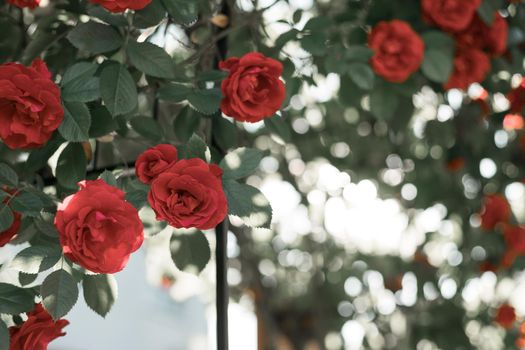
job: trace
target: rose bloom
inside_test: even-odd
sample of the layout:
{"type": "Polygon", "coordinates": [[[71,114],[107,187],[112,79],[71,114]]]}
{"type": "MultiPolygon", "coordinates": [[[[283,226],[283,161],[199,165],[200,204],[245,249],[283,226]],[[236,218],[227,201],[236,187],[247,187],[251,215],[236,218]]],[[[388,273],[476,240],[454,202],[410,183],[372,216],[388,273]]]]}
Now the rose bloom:
{"type": "Polygon", "coordinates": [[[448,81],[444,87],[447,90],[455,88],[456,89],[466,89],[473,83],[478,82],[478,83],[483,81],[490,70],[491,67],[489,58],[485,53],[478,49],[474,48],[460,48],[458,47],[456,51],[456,55],[454,59],[454,69],[448,81]]]}
{"type": "Polygon", "coordinates": [[[180,160],[166,172],[159,175],[151,184],[151,188],[148,197],[148,202],[156,214],[157,220],[165,220],[172,226],[176,228],[196,228],[204,230],[213,228],[223,220],[227,213],[227,203],[221,182],[222,170],[217,165],[209,164],[198,158],[180,160]]]}
{"type": "MultiPolygon", "coordinates": [[[[2,232],[0,232],[0,247],[2,247],[9,243],[16,235],[18,233],[21,223],[21,218],[22,218],[21,214],[15,211],[13,211],[14,220],[10,227],[6,230],[2,232]]],[[[14,191],[3,189],[3,191],[13,194],[15,192],[14,191]]],[[[9,199],[9,197],[6,197],[2,203],[6,203],[9,199]]]]}
{"type": "Polygon", "coordinates": [[[517,226],[506,225],[504,229],[504,238],[507,245],[508,250],[520,255],[525,254],[525,228],[517,226]]]}
{"type": "Polygon", "coordinates": [[[223,97],[221,104],[221,109],[224,114],[239,121],[246,122],[256,122],[273,115],[279,110],[284,100],[286,95],[284,83],[280,79],[283,69],[283,65],[278,61],[267,57],[260,53],[255,52],[251,52],[240,58],[235,57],[229,58],[219,64],[220,69],[230,72],[228,77],[223,80],[221,86],[223,97]]]}
{"type": "Polygon", "coordinates": [[[118,13],[123,12],[128,9],[135,10],[140,10],[147,6],[152,0],[88,0],[94,4],[98,4],[100,5],[109,11],[114,13],[118,13]]]}
{"type": "Polygon", "coordinates": [[[26,7],[32,9],[33,9],[39,6],[40,0],[7,0],[7,2],[11,4],[20,8],[24,8],[26,7]]]}
{"type": "Polygon", "coordinates": [[[510,205],[509,204],[504,196],[497,194],[489,195],[484,198],[484,203],[480,214],[481,218],[481,227],[485,230],[490,230],[494,229],[497,224],[501,222],[507,222],[510,217],[511,213],[510,205]]]}
{"type": "Polygon", "coordinates": [[[115,273],[121,271],[127,263],[131,254],[137,250],[142,244],[144,239],[143,226],[136,209],[129,203],[125,201],[125,194],[120,190],[107,184],[102,179],[80,181],[80,191],[66,198],[63,203],[58,206],[55,223],[64,253],[70,260],[91,271],[98,273],[115,273]]]}
{"type": "Polygon", "coordinates": [[[35,309],[27,314],[27,320],[22,324],[18,326],[9,327],[10,339],[11,337],[9,350],[47,350],[49,343],[56,339],[65,335],[62,329],[70,323],[66,320],[62,319],[55,321],[51,317],[41,304],[36,304],[35,309]]]}
{"type": "Polygon", "coordinates": [[[27,148],[38,148],[47,142],[63,120],[64,112],[61,104],[60,91],[51,79],[51,74],[42,60],[36,58],[30,67],[15,63],[8,63],[0,66],[0,137],[10,149],[27,148]]]}
{"type": "Polygon", "coordinates": [[[511,328],[516,319],[516,316],[515,309],[511,306],[507,304],[502,304],[498,309],[496,315],[495,320],[498,324],[504,328],[508,329],[511,328]]]}
{"type": "Polygon", "coordinates": [[[509,100],[510,108],[510,112],[513,113],[522,113],[524,108],[525,108],[525,79],[522,79],[520,85],[517,87],[511,90],[507,95],[507,99],[509,100]]]}
{"type": "Polygon", "coordinates": [[[429,23],[435,25],[448,32],[458,32],[465,29],[471,21],[477,9],[481,4],[482,0],[422,0],[422,14],[424,19],[429,23]]]}
{"type": "Polygon", "coordinates": [[[459,46],[478,48],[484,50],[493,55],[501,55],[505,52],[507,47],[508,27],[507,22],[497,11],[494,16],[494,21],[490,27],[477,15],[475,15],[472,21],[466,29],[455,36],[459,46]]]}
{"type": "Polygon", "coordinates": [[[135,163],[135,169],[136,175],[142,183],[148,184],[159,175],[175,164],[178,159],[177,149],[173,146],[169,144],[161,144],[150,148],[143,152],[137,159],[135,163]]]}
{"type": "Polygon", "coordinates": [[[394,20],[389,22],[380,22],[373,28],[368,37],[368,45],[374,52],[374,56],[371,58],[370,63],[374,71],[380,76],[389,81],[398,83],[403,82],[420,67],[424,56],[424,44],[419,35],[413,31],[409,24],[403,21],[398,20],[394,20]]]}

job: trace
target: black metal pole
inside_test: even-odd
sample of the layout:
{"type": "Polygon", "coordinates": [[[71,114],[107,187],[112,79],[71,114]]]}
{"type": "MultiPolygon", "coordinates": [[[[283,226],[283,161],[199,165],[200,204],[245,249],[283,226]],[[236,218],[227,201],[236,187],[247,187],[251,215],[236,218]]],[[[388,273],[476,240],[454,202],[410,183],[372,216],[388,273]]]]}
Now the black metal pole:
{"type": "MultiPolygon", "coordinates": [[[[229,296],[227,276],[228,267],[227,264],[227,247],[228,225],[228,217],[215,228],[216,236],[216,314],[217,350],[228,350],[228,310],[229,296]]],[[[225,37],[219,40],[216,45],[217,50],[214,61],[215,69],[218,69],[220,60],[226,59],[227,53],[227,38],[225,37]]],[[[228,0],[223,0],[220,7],[220,13],[230,17],[230,10],[228,0]]],[[[215,141],[212,135],[212,144],[223,157],[226,152],[215,141]]],[[[217,34],[226,28],[217,28],[217,34]]],[[[220,118],[222,117],[220,113],[213,118],[220,118]]],[[[211,134],[213,135],[213,119],[212,120],[212,130],[211,134]]]]}

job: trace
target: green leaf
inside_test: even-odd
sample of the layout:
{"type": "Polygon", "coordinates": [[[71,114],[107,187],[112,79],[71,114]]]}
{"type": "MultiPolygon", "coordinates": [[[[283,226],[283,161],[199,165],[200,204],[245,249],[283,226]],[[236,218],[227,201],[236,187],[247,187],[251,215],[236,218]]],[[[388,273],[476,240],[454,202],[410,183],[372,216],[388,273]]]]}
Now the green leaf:
{"type": "Polygon", "coordinates": [[[58,233],[53,223],[45,220],[41,218],[36,218],[34,221],[35,226],[38,231],[49,237],[56,238],[58,237],[58,233]]]}
{"type": "Polygon", "coordinates": [[[368,64],[362,63],[353,63],[348,66],[348,73],[350,77],[356,84],[360,88],[364,90],[370,90],[373,88],[375,76],[372,70],[368,64]]]}
{"type": "Polygon", "coordinates": [[[372,58],[374,54],[373,50],[365,46],[359,45],[353,45],[349,47],[344,51],[344,55],[348,60],[353,61],[357,61],[361,62],[366,63],[372,58]]]}
{"type": "Polygon", "coordinates": [[[77,284],[73,277],[64,269],[60,269],[50,274],[43,282],[41,287],[42,303],[45,309],[46,309],[55,321],[66,315],[76,303],[78,298],[78,289],[77,284]]]}
{"type": "Polygon", "coordinates": [[[58,159],[56,170],[56,177],[59,184],[67,188],[73,189],[77,188],[77,183],[85,178],[86,172],[87,160],[82,145],[78,143],[70,143],[61,153],[58,159]]]}
{"type": "Polygon", "coordinates": [[[453,68],[453,58],[451,54],[445,51],[441,51],[437,49],[430,49],[426,51],[424,59],[421,68],[424,75],[429,79],[435,82],[444,83],[448,81],[449,77],[452,72],[453,68]]]}
{"type": "Polygon", "coordinates": [[[160,126],[157,121],[150,117],[139,116],[129,120],[132,127],[137,133],[146,138],[150,139],[154,141],[160,141],[162,138],[162,130],[160,126]]]}
{"type": "Polygon", "coordinates": [[[44,206],[44,204],[41,197],[34,193],[27,190],[24,190],[11,199],[10,204],[11,208],[15,211],[22,213],[29,216],[36,216],[40,213],[44,206]]]}
{"type": "Polygon", "coordinates": [[[22,288],[12,285],[5,283],[0,283],[0,313],[15,315],[30,311],[34,308],[34,294],[27,289],[22,288]]]}
{"type": "Polygon", "coordinates": [[[55,133],[51,140],[46,143],[42,148],[36,149],[31,151],[27,160],[24,165],[26,171],[35,172],[40,169],[46,166],[49,159],[57,150],[64,141],[63,137],[59,133],[55,133]]]}
{"type": "Polygon", "coordinates": [[[163,20],[166,15],[166,11],[162,5],[161,0],[153,0],[144,8],[138,11],[136,11],[133,20],[133,25],[137,27],[142,29],[152,27],[158,24],[163,20]]]}
{"type": "Polygon", "coordinates": [[[105,170],[100,174],[99,178],[101,179],[109,185],[114,187],[118,187],[117,180],[115,176],[111,171],[105,170]]]}
{"type": "Polygon", "coordinates": [[[115,14],[111,13],[106,10],[101,6],[93,6],[88,8],[87,12],[90,16],[95,17],[111,25],[119,27],[123,27],[128,25],[127,19],[121,14],[115,14]]]}
{"type": "Polygon", "coordinates": [[[137,189],[133,189],[126,192],[125,199],[137,209],[141,209],[147,202],[148,192],[147,190],[137,189]]]}
{"type": "Polygon", "coordinates": [[[326,42],[326,37],[324,33],[319,31],[315,31],[308,35],[303,36],[300,40],[302,48],[310,53],[315,56],[324,55],[326,51],[326,47],[325,40],[326,42]]]}
{"type": "Polygon", "coordinates": [[[1,163],[0,164],[0,184],[3,184],[8,186],[14,188],[18,186],[18,176],[16,172],[9,166],[7,164],[1,163]]]}
{"type": "Polygon", "coordinates": [[[82,282],[84,298],[88,306],[94,311],[101,316],[104,317],[108,314],[117,298],[118,294],[118,287],[115,278],[111,275],[100,274],[98,275],[84,275],[82,282]]]}
{"type": "Polygon", "coordinates": [[[67,141],[76,142],[87,141],[89,138],[89,130],[91,123],[91,118],[89,110],[85,104],[80,102],[65,102],[63,103],[64,107],[64,119],[58,129],[60,133],[67,141]]]}
{"type": "Polygon", "coordinates": [[[20,47],[22,43],[23,33],[20,27],[16,21],[9,15],[8,11],[5,11],[0,18],[0,62],[4,62],[15,56],[20,47]]]}
{"type": "Polygon", "coordinates": [[[203,90],[196,90],[189,94],[187,98],[191,106],[196,110],[206,115],[210,115],[216,112],[219,108],[222,97],[222,93],[220,89],[216,88],[211,89],[203,90]]]}
{"type": "Polygon", "coordinates": [[[0,205],[0,232],[2,232],[10,228],[13,223],[14,219],[14,216],[12,211],[10,207],[3,203],[1,204],[0,205]]]}
{"type": "Polygon", "coordinates": [[[454,45],[455,45],[453,37],[441,31],[437,30],[432,30],[426,32],[422,34],[422,38],[424,42],[426,49],[438,49],[442,51],[446,51],[452,54],[454,50],[454,45]]]}
{"type": "Polygon", "coordinates": [[[224,71],[216,70],[211,70],[200,73],[196,76],[195,81],[200,82],[215,82],[220,81],[229,75],[228,74],[228,73],[224,71]]]}
{"type": "Polygon", "coordinates": [[[399,100],[396,94],[385,86],[379,86],[372,91],[370,95],[370,111],[375,117],[379,119],[388,120],[392,118],[399,103],[399,100]]]}
{"type": "Polygon", "coordinates": [[[110,63],[103,68],[100,77],[100,91],[102,99],[111,115],[116,116],[132,112],[137,107],[138,97],[136,86],[134,81],[127,69],[123,65],[116,63],[110,63]]]}
{"type": "Polygon", "coordinates": [[[21,272],[19,272],[18,279],[21,286],[26,286],[32,283],[38,278],[38,274],[28,274],[21,272]]]}
{"type": "Polygon", "coordinates": [[[110,26],[97,22],[91,21],[86,23],[82,23],[78,25],[72,30],[71,30],[67,36],[68,40],[78,49],[87,51],[96,54],[98,54],[116,50],[121,47],[123,40],[119,33],[110,26]]]}
{"type": "Polygon", "coordinates": [[[486,25],[491,26],[494,20],[494,17],[495,13],[498,9],[498,5],[497,1],[491,0],[483,0],[480,6],[478,7],[477,12],[479,16],[483,21],[486,25]]]}
{"type": "Polygon", "coordinates": [[[84,81],[84,79],[92,77],[98,69],[98,65],[88,62],[78,62],[69,67],[65,72],[63,76],[61,81],[61,85],[64,86],[76,80],[84,81]]]}
{"type": "Polygon", "coordinates": [[[118,128],[118,124],[112,117],[108,110],[103,106],[99,106],[91,110],[91,124],[89,132],[89,136],[92,138],[97,138],[109,134],[114,131],[118,128]]]}
{"type": "Polygon", "coordinates": [[[60,260],[62,253],[60,246],[50,246],[34,245],[36,246],[31,246],[23,250],[17,254],[11,263],[10,267],[26,274],[37,274],[51,268],[60,260]]]}
{"type": "Polygon", "coordinates": [[[206,161],[206,155],[207,145],[197,134],[193,134],[189,140],[187,144],[179,148],[181,152],[179,152],[180,157],[186,159],[196,158],[200,158],[206,161]]]}
{"type": "Polygon", "coordinates": [[[197,130],[200,123],[200,117],[198,113],[188,106],[185,106],[176,117],[173,123],[173,127],[175,134],[179,140],[183,142],[187,142],[193,133],[197,130]]]}
{"type": "Polygon", "coordinates": [[[170,102],[177,103],[181,102],[187,99],[192,92],[192,88],[185,85],[178,84],[174,83],[172,83],[161,86],[158,91],[158,99],[165,100],[170,102]]]}
{"type": "Polygon", "coordinates": [[[242,147],[236,149],[233,151],[228,153],[220,163],[220,167],[224,170],[223,179],[238,179],[246,177],[254,173],[264,155],[262,151],[255,149],[242,147]]]}
{"type": "Polygon", "coordinates": [[[9,332],[7,327],[5,323],[0,319],[0,350],[9,350],[10,338],[9,332]]]}
{"type": "Polygon", "coordinates": [[[265,126],[269,131],[271,133],[276,135],[280,138],[285,142],[291,142],[291,133],[289,125],[284,122],[283,118],[278,115],[275,115],[269,118],[265,118],[264,121],[265,126]]]}
{"type": "Polygon", "coordinates": [[[224,151],[234,147],[237,145],[237,129],[235,125],[231,122],[221,116],[217,116],[213,121],[213,126],[212,131],[213,137],[218,146],[224,151]]]}
{"type": "Polygon", "coordinates": [[[64,101],[70,101],[87,102],[94,101],[100,98],[99,78],[94,77],[82,79],[76,79],[70,82],[63,87],[61,96],[64,101]]]}
{"type": "Polygon", "coordinates": [[[261,228],[270,228],[272,217],[272,210],[270,205],[265,196],[256,188],[249,185],[239,183],[231,179],[223,181],[224,190],[227,197],[228,205],[228,213],[242,219],[247,226],[261,228]]]}
{"type": "Polygon", "coordinates": [[[191,24],[197,20],[198,16],[198,10],[197,1],[177,0],[161,0],[168,13],[174,20],[180,24],[187,25],[191,24]]]}
{"type": "Polygon", "coordinates": [[[149,42],[144,42],[140,43],[133,41],[128,42],[127,50],[128,56],[132,64],[138,69],[148,75],[160,78],[172,78],[174,75],[174,68],[173,61],[169,54],[162,48],[149,42]]]}
{"type": "Polygon", "coordinates": [[[172,259],[179,270],[198,274],[205,268],[210,259],[211,255],[210,247],[208,241],[205,236],[201,231],[194,231],[190,233],[173,233],[170,240],[170,250],[172,259]]]}

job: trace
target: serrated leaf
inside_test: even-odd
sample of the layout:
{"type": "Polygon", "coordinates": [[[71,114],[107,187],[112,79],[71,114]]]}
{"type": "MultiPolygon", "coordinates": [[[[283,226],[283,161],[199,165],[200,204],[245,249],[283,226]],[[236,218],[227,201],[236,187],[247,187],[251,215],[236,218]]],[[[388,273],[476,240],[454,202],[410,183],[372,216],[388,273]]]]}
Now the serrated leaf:
{"type": "Polygon", "coordinates": [[[105,22],[114,26],[120,27],[127,26],[128,22],[126,18],[121,14],[115,14],[111,13],[106,10],[101,6],[93,6],[88,8],[87,12],[90,16],[95,17],[105,22]]]}
{"type": "Polygon", "coordinates": [[[96,54],[117,50],[122,45],[123,41],[119,33],[110,26],[98,22],[90,21],[88,22],[79,24],[72,30],[71,30],[67,36],[68,40],[78,49],[87,51],[96,54]]]}
{"type": "Polygon", "coordinates": [[[19,272],[19,277],[18,279],[21,286],[26,286],[32,283],[38,278],[38,274],[29,274],[21,272],[19,272]]]}
{"type": "Polygon", "coordinates": [[[128,56],[132,64],[138,69],[148,75],[160,78],[172,78],[174,75],[174,69],[173,60],[163,48],[148,42],[139,43],[131,40],[128,44],[127,49],[128,56]]]}
{"type": "Polygon", "coordinates": [[[190,94],[193,91],[191,87],[180,84],[172,83],[161,86],[158,91],[158,99],[165,100],[170,102],[177,103],[181,102],[187,99],[190,94]]]}
{"type": "Polygon", "coordinates": [[[189,233],[180,233],[174,232],[171,237],[170,242],[170,250],[172,259],[179,270],[198,274],[205,268],[210,259],[211,255],[210,247],[208,241],[205,236],[201,231],[196,231],[189,233]]]}
{"type": "Polygon", "coordinates": [[[6,231],[6,230],[10,228],[13,223],[14,219],[14,217],[13,213],[11,209],[7,204],[1,203],[0,206],[0,232],[6,231]]]}
{"type": "Polygon", "coordinates": [[[59,246],[43,246],[39,245],[37,246],[31,246],[23,250],[17,254],[11,263],[10,267],[26,274],[37,274],[51,268],[60,260],[62,252],[59,246]]]}
{"type": "Polygon", "coordinates": [[[161,0],[168,13],[175,21],[181,24],[186,25],[191,24],[197,20],[198,16],[198,7],[196,1],[176,0],[161,0]]]}
{"type": "Polygon", "coordinates": [[[153,0],[144,8],[138,11],[135,11],[135,15],[133,21],[133,25],[139,28],[147,28],[155,26],[161,21],[163,20],[166,15],[166,11],[162,4],[160,0],[153,0]]]}
{"type": "Polygon", "coordinates": [[[191,108],[189,106],[185,106],[175,118],[173,124],[173,129],[177,137],[180,141],[184,142],[188,141],[191,136],[198,128],[201,119],[199,114],[191,108]]]}
{"type": "Polygon", "coordinates": [[[34,308],[34,294],[28,290],[23,288],[18,287],[10,284],[4,283],[0,283],[0,313],[15,315],[30,311],[34,308]]]}
{"type": "Polygon", "coordinates": [[[219,108],[222,97],[221,89],[216,88],[211,89],[203,90],[198,90],[194,91],[187,96],[188,101],[193,108],[198,111],[204,114],[210,115],[216,112],[219,108]]]}
{"type": "Polygon", "coordinates": [[[92,138],[100,137],[108,134],[117,129],[118,125],[109,112],[104,106],[99,106],[91,111],[91,124],[89,132],[89,136],[92,138]]]}
{"type": "Polygon", "coordinates": [[[103,317],[104,317],[108,314],[117,298],[118,294],[118,286],[116,280],[112,275],[101,274],[97,275],[84,275],[82,282],[84,299],[89,307],[98,314],[103,317]]]}
{"type": "Polygon", "coordinates": [[[129,72],[123,65],[116,63],[110,63],[103,68],[100,77],[100,91],[102,99],[111,115],[116,116],[129,113],[136,108],[138,100],[138,96],[135,83],[129,72]]]}
{"type": "Polygon", "coordinates": [[[89,138],[89,130],[91,123],[91,118],[89,110],[85,104],[80,102],[64,101],[63,105],[64,107],[64,119],[58,129],[60,133],[67,141],[76,142],[87,141],[89,138]]]}
{"type": "Polygon", "coordinates": [[[227,154],[220,163],[220,166],[223,170],[223,179],[239,179],[247,176],[253,174],[258,167],[264,155],[262,151],[256,149],[241,147],[243,148],[238,148],[227,154]]]}
{"type": "Polygon", "coordinates": [[[41,197],[32,192],[26,190],[21,191],[16,196],[11,199],[10,204],[11,207],[14,211],[22,213],[29,216],[34,216],[38,215],[43,208],[44,204],[41,197]]]}
{"type": "Polygon", "coordinates": [[[270,228],[272,217],[272,209],[266,197],[255,187],[248,185],[239,183],[234,180],[224,180],[223,184],[228,203],[228,214],[241,218],[246,225],[251,227],[270,228]]]}
{"type": "Polygon", "coordinates": [[[115,176],[111,171],[105,170],[101,173],[99,177],[101,179],[109,185],[114,187],[118,187],[117,180],[115,176]]]}
{"type": "Polygon", "coordinates": [[[155,141],[160,141],[162,138],[162,130],[160,126],[157,121],[150,117],[139,116],[129,120],[132,127],[137,133],[146,138],[155,141]]]}
{"type": "Polygon", "coordinates": [[[99,79],[98,77],[88,77],[84,79],[76,79],[68,83],[63,87],[61,96],[64,101],[91,102],[96,100],[100,98],[99,79]]]}
{"type": "Polygon", "coordinates": [[[74,189],[77,187],[77,183],[85,178],[87,161],[86,156],[81,144],[77,143],[69,143],[59,156],[56,169],[56,177],[59,184],[67,188],[74,189]]]}
{"type": "Polygon", "coordinates": [[[16,172],[9,166],[7,164],[1,163],[0,164],[0,184],[3,184],[13,188],[18,186],[18,176],[16,172]]]}
{"type": "Polygon", "coordinates": [[[88,62],[78,62],[69,67],[65,72],[60,83],[64,86],[76,80],[81,80],[92,77],[95,73],[98,68],[98,65],[88,62]]]}
{"type": "Polygon", "coordinates": [[[277,115],[275,115],[269,118],[265,118],[264,121],[265,126],[269,131],[269,132],[278,136],[285,142],[290,142],[291,138],[291,134],[290,127],[284,122],[283,118],[277,115]]]}
{"type": "Polygon", "coordinates": [[[56,238],[58,237],[58,232],[54,224],[50,222],[43,220],[45,219],[36,218],[33,222],[35,226],[39,233],[40,232],[49,237],[56,238]]]}
{"type": "Polygon", "coordinates": [[[66,315],[76,303],[78,298],[78,289],[77,284],[73,277],[64,269],[60,269],[50,274],[43,282],[41,289],[42,303],[45,309],[46,309],[55,321],[66,315]]]}
{"type": "Polygon", "coordinates": [[[125,199],[137,209],[141,209],[147,202],[147,198],[148,194],[147,189],[146,191],[138,189],[134,189],[127,192],[126,191],[125,199]]]}
{"type": "Polygon", "coordinates": [[[200,158],[206,161],[206,154],[207,146],[205,142],[197,134],[193,134],[187,143],[180,148],[180,152],[179,154],[181,158],[187,159],[196,158],[200,158]]]}

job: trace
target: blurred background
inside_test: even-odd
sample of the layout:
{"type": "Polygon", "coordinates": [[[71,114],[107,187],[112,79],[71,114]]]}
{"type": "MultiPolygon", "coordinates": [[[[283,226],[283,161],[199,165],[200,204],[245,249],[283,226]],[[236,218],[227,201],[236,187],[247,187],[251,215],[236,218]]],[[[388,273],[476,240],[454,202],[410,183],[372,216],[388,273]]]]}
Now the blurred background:
{"type": "MultiPolygon", "coordinates": [[[[288,97],[281,115],[284,123],[227,124],[225,135],[240,143],[268,151],[257,173],[246,180],[265,194],[273,207],[272,230],[246,228],[233,216],[228,239],[230,302],[230,341],[232,350],[345,349],[519,349],[521,319],[525,316],[525,259],[518,253],[509,258],[509,248],[501,227],[482,230],[481,225],[487,196],[498,193],[509,203],[512,213],[510,223],[517,228],[525,222],[525,163],[524,120],[520,113],[509,114],[508,92],[522,84],[525,11],[520,1],[483,1],[509,22],[508,51],[501,57],[493,57],[491,70],[485,81],[472,84],[466,91],[445,89],[418,71],[408,83],[387,86],[396,103],[387,97],[379,100],[387,111],[378,112],[368,89],[358,85],[348,72],[349,57],[340,55],[355,45],[366,46],[366,32],[380,20],[399,18],[409,20],[418,33],[429,29],[420,16],[420,1],[410,0],[239,0],[231,3],[234,13],[231,31],[229,57],[257,48],[284,61],[288,97]],[[507,329],[495,321],[501,304],[514,306],[517,321],[507,329]]],[[[69,316],[68,336],[51,343],[50,350],[145,350],[214,349],[214,259],[199,276],[176,269],[167,248],[171,231],[155,224],[150,209],[142,209],[141,218],[151,221],[145,246],[133,256],[128,267],[116,276],[121,292],[113,310],[103,322],[81,300],[69,316]]],[[[178,60],[187,58],[212,34],[163,21],[159,26],[143,30],[143,38],[162,46],[178,60]]],[[[144,147],[115,136],[96,141],[99,167],[114,163],[121,158],[131,161],[144,147]]],[[[180,114],[180,107],[160,102],[159,124],[181,141],[199,127],[180,114]]],[[[9,260],[22,246],[1,248],[0,262],[9,260]]],[[[0,271],[0,279],[17,281],[17,274],[4,267],[0,271]]],[[[214,251],[214,231],[204,233],[214,251]]],[[[49,161],[53,169],[56,157],[49,161]]]]}

